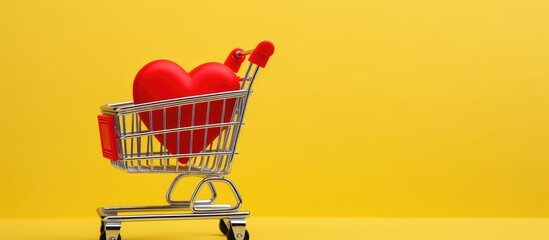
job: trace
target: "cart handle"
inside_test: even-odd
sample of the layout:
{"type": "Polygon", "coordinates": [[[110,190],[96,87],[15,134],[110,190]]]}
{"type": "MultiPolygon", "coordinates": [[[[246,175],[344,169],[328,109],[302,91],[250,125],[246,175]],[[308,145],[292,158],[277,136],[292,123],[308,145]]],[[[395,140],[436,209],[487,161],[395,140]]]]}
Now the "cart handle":
{"type": "Polygon", "coordinates": [[[241,57],[251,54],[254,50],[255,49],[250,49],[248,50],[236,51],[235,54],[237,57],[241,57]]]}
{"type": "Polygon", "coordinates": [[[274,44],[271,42],[266,40],[259,43],[255,49],[245,50],[241,48],[237,48],[231,51],[229,55],[224,64],[233,70],[235,73],[239,71],[240,67],[245,59],[245,55],[250,55],[248,60],[252,63],[257,65],[263,68],[265,67],[270,57],[274,52],[274,44]]]}

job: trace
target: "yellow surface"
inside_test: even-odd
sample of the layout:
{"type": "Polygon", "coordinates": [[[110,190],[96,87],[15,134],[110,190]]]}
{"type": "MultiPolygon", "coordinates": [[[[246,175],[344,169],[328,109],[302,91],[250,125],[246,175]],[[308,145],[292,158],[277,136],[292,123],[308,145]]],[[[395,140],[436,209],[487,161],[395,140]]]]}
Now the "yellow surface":
{"type": "Polygon", "coordinates": [[[263,39],[272,40],[278,49],[255,86],[232,175],[242,192],[246,207],[257,216],[340,216],[549,217],[549,43],[549,0],[502,1],[492,0],[460,0],[438,1],[421,0],[261,1],[3,1],[0,5],[0,98],[2,106],[0,151],[2,155],[0,182],[0,218],[50,217],[93,217],[95,207],[104,205],[160,203],[172,176],[129,175],[114,169],[101,157],[96,119],[100,104],[130,100],[133,77],[144,64],[158,58],[172,59],[188,69],[207,61],[222,61],[234,47],[250,48],[263,39]]]}
{"type": "MultiPolygon", "coordinates": [[[[413,218],[405,219],[381,218],[377,219],[365,218],[251,218],[248,222],[248,228],[251,238],[264,240],[291,239],[301,240],[306,239],[347,239],[390,240],[388,239],[409,240],[415,239],[428,240],[432,239],[459,240],[467,239],[472,240],[544,240],[549,238],[549,219],[417,219],[413,218]]],[[[98,240],[99,219],[74,219],[44,220],[28,219],[12,221],[0,221],[3,239],[50,240],[98,240]],[[24,229],[34,229],[28,232],[24,229]]],[[[195,239],[222,240],[226,239],[218,230],[216,220],[202,220],[203,221],[167,222],[143,222],[123,224],[122,231],[122,239],[142,240],[149,239],[161,240],[182,239],[195,239]]]]}

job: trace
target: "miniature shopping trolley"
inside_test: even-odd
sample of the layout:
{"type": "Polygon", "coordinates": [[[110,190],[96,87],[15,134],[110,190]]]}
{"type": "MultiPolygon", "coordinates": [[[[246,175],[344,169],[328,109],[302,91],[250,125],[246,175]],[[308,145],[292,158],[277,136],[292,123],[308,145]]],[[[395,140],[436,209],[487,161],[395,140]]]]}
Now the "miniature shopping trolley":
{"type": "MultiPolygon", "coordinates": [[[[254,49],[246,51],[239,48],[232,51],[225,64],[236,73],[248,54],[249,63],[238,90],[228,91],[136,104],[129,102],[109,104],[101,107],[101,115],[98,116],[103,156],[109,159],[112,166],[129,173],[171,173],[176,175],[167,192],[165,197],[168,204],[161,206],[139,206],[101,207],[96,210],[101,218],[100,240],[120,240],[121,222],[200,219],[219,219],[219,227],[222,233],[226,235],[228,240],[245,240],[249,239],[245,218],[249,216],[249,211],[238,211],[242,203],[242,198],[234,183],[225,176],[230,173],[243,120],[248,100],[252,90],[252,86],[260,68],[264,68],[269,58],[274,53],[274,46],[270,41],[263,41],[254,49]],[[206,109],[206,115],[210,114],[210,107],[215,104],[223,107],[222,115],[226,112],[230,113],[231,117],[221,116],[220,121],[198,124],[172,127],[166,125],[167,111],[177,111],[176,117],[181,118],[190,112],[181,109],[191,109],[191,120],[195,117],[195,109],[201,107],[206,109]],[[193,142],[192,138],[199,134],[207,134],[209,131],[218,131],[219,135],[210,143],[203,142],[204,148],[201,152],[185,151],[169,151],[158,139],[177,134],[178,147],[181,140],[193,142]],[[189,199],[185,201],[177,200],[171,196],[181,178],[195,176],[201,178],[189,199]],[[231,204],[222,204],[215,201],[219,195],[214,184],[226,184],[234,196],[235,201],[231,204]],[[162,117],[156,121],[164,121],[162,129],[148,129],[141,120],[147,115],[152,122],[159,112],[162,117]],[[202,188],[209,188],[211,194],[209,199],[198,199],[202,188]],[[225,108],[233,108],[227,112],[225,108]]],[[[201,138],[206,139],[205,135],[201,138]]]]}

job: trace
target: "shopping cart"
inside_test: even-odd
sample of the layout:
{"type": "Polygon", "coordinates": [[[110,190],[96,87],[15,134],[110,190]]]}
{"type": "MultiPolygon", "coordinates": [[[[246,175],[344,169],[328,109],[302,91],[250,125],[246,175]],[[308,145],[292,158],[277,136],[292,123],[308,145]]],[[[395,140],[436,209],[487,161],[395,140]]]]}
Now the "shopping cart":
{"type": "Polygon", "coordinates": [[[228,240],[245,240],[249,239],[245,218],[249,216],[249,211],[238,211],[242,203],[242,198],[234,183],[224,176],[230,173],[237,143],[249,97],[252,91],[252,86],[260,68],[264,68],[269,58],[274,53],[274,46],[270,41],[263,41],[255,49],[244,51],[239,48],[233,50],[224,64],[237,73],[247,54],[249,62],[239,90],[215,93],[137,104],[130,102],[115,103],[101,106],[101,115],[98,116],[103,156],[109,159],[112,166],[129,173],[172,173],[177,175],[169,187],[165,197],[168,205],[156,206],[137,206],[101,207],[96,210],[101,218],[100,240],[120,240],[121,222],[199,219],[219,219],[219,227],[222,233],[226,235],[228,240]],[[195,109],[206,107],[206,115],[210,114],[210,106],[221,105],[224,110],[231,105],[234,109],[223,112],[232,112],[230,119],[223,115],[219,121],[201,124],[192,124],[185,126],[167,127],[166,122],[167,112],[177,110],[177,117],[189,112],[181,109],[192,109],[192,119],[194,119],[195,109]],[[177,134],[177,141],[188,141],[193,142],[192,138],[199,134],[204,136],[204,148],[201,152],[185,151],[171,152],[156,139],[165,138],[177,134]],[[196,176],[201,178],[189,199],[184,201],[174,199],[171,195],[181,179],[190,176],[196,176]],[[231,191],[235,200],[233,204],[222,204],[214,202],[219,196],[214,184],[226,184],[231,191]],[[154,121],[153,116],[157,116],[160,111],[164,124],[162,129],[147,129],[140,117],[149,116],[150,121],[154,121]],[[218,131],[219,135],[213,142],[206,144],[207,131],[218,131]],[[209,199],[199,199],[198,195],[203,187],[209,188],[211,194],[209,199]],[[181,135],[191,139],[181,139],[181,135]]]}

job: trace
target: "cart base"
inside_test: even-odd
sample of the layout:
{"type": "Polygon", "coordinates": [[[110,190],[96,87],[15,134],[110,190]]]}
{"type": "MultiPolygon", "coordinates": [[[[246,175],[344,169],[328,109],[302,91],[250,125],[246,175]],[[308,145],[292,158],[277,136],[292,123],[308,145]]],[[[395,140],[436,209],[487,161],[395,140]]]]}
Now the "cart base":
{"type": "Polygon", "coordinates": [[[205,219],[220,219],[220,223],[219,227],[222,233],[226,235],[228,240],[249,240],[249,234],[246,228],[246,223],[245,219],[251,214],[247,211],[229,212],[203,212],[197,213],[189,212],[189,206],[182,206],[164,205],[162,206],[140,206],[130,207],[126,206],[120,207],[102,207],[97,209],[97,213],[101,217],[100,240],[121,240],[120,234],[120,230],[123,222],[150,221],[167,221],[182,220],[205,219]],[[150,214],[130,214],[140,212],[155,212],[150,214]],[[171,213],[157,213],[167,211],[171,213]],[[123,216],[118,214],[124,213],[123,216]],[[181,214],[177,212],[182,211],[181,214]]]}

